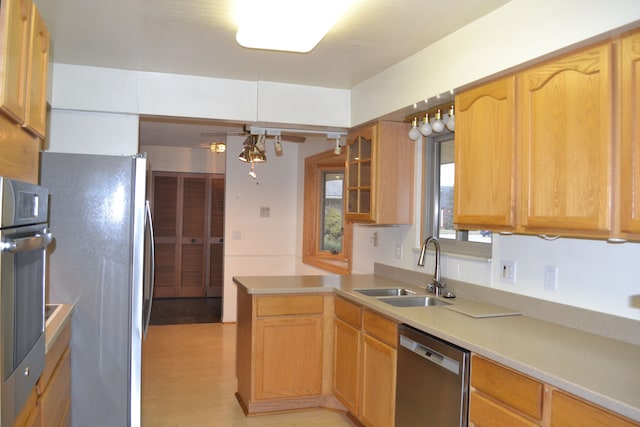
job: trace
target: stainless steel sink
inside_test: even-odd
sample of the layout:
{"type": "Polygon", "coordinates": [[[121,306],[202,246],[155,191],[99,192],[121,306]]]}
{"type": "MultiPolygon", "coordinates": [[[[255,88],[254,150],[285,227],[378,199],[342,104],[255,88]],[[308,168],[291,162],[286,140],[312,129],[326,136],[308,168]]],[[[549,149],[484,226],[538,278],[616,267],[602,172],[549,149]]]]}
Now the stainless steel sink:
{"type": "Polygon", "coordinates": [[[392,296],[398,296],[415,295],[416,291],[406,288],[372,288],[368,289],[354,289],[354,291],[367,296],[379,297],[392,296]]]}
{"type": "Polygon", "coordinates": [[[450,305],[450,303],[428,296],[409,296],[407,297],[399,297],[377,298],[382,302],[398,307],[416,307],[421,306],[426,307],[433,306],[446,305],[450,305]]]}

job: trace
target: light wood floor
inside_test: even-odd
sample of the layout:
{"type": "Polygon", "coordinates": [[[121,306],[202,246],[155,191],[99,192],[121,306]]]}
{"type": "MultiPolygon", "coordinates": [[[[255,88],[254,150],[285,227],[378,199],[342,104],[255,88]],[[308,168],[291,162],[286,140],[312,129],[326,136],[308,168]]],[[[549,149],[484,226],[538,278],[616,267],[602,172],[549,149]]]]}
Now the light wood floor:
{"type": "Polygon", "coordinates": [[[235,324],[208,323],[204,324],[151,326],[143,346],[142,427],[215,427],[258,426],[279,427],[300,426],[323,427],[354,426],[343,413],[327,410],[309,410],[286,414],[245,417],[234,395],[236,389],[235,366],[235,324]]]}

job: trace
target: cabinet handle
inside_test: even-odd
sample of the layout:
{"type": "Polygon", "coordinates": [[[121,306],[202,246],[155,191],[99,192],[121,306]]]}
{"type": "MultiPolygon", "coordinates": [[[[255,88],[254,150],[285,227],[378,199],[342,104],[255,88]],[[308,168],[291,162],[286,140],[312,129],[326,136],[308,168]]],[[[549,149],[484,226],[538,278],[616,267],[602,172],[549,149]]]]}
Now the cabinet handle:
{"type": "Polygon", "coordinates": [[[196,241],[195,237],[194,239],[193,237],[191,240],[191,243],[195,243],[196,241]]]}

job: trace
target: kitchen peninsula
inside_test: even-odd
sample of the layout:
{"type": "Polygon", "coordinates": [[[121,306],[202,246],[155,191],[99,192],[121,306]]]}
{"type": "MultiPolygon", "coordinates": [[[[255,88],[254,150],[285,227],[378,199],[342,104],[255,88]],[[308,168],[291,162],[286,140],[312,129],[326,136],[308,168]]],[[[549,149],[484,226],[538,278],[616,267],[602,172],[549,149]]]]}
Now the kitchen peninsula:
{"type": "MultiPolygon", "coordinates": [[[[610,411],[636,421],[636,423],[614,416],[615,425],[635,425],[640,419],[640,371],[636,368],[640,356],[640,346],[612,339],[523,315],[515,315],[507,309],[508,316],[477,318],[464,313],[464,307],[473,307],[476,303],[458,298],[451,301],[462,313],[443,306],[423,307],[395,307],[354,291],[363,288],[415,288],[418,292],[422,290],[404,282],[378,275],[332,276],[289,276],[233,277],[238,289],[238,350],[237,354],[238,398],[246,413],[256,413],[316,406],[341,407],[332,392],[334,335],[333,328],[338,301],[346,301],[395,324],[404,323],[470,351],[476,360],[491,361],[512,373],[534,380],[544,392],[540,397],[540,419],[554,416],[553,410],[562,395],[581,403],[580,412],[586,407],[611,416],[610,411]],[[261,395],[255,391],[263,386],[264,378],[259,378],[264,372],[255,367],[269,356],[259,342],[267,337],[264,321],[283,327],[291,327],[287,333],[279,335],[277,340],[267,344],[284,351],[287,338],[305,340],[294,342],[293,349],[303,347],[315,355],[317,370],[309,381],[316,386],[304,390],[298,395],[261,395]],[[294,324],[301,325],[300,334],[291,333],[294,324]],[[275,308],[277,300],[281,309],[275,308]]],[[[289,370],[306,369],[305,365],[289,364],[289,370]]],[[[473,382],[474,361],[471,368],[473,382]]]]}

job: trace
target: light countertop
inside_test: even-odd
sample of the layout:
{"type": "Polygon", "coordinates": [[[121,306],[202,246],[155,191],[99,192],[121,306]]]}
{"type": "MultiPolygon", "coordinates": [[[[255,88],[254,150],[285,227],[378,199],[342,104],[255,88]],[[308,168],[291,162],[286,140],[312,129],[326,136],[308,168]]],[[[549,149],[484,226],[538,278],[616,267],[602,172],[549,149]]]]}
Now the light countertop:
{"type": "MultiPolygon", "coordinates": [[[[635,420],[640,421],[640,346],[619,341],[523,315],[482,318],[475,318],[449,309],[445,306],[421,307],[395,307],[353,291],[358,288],[399,287],[412,288],[424,293],[420,288],[385,277],[373,275],[329,275],[325,276],[294,276],[234,277],[234,282],[253,295],[311,293],[331,292],[383,314],[397,321],[414,327],[533,377],[635,420]]],[[[447,301],[460,307],[474,303],[454,298],[447,301]]]]}
{"type": "Polygon", "coordinates": [[[45,326],[45,351],[48,352],[50,348],[56,340],[60,333],[70,320],[73,309],[73,304],[58,304],[55,310],[46,321],[45,326]]]}

